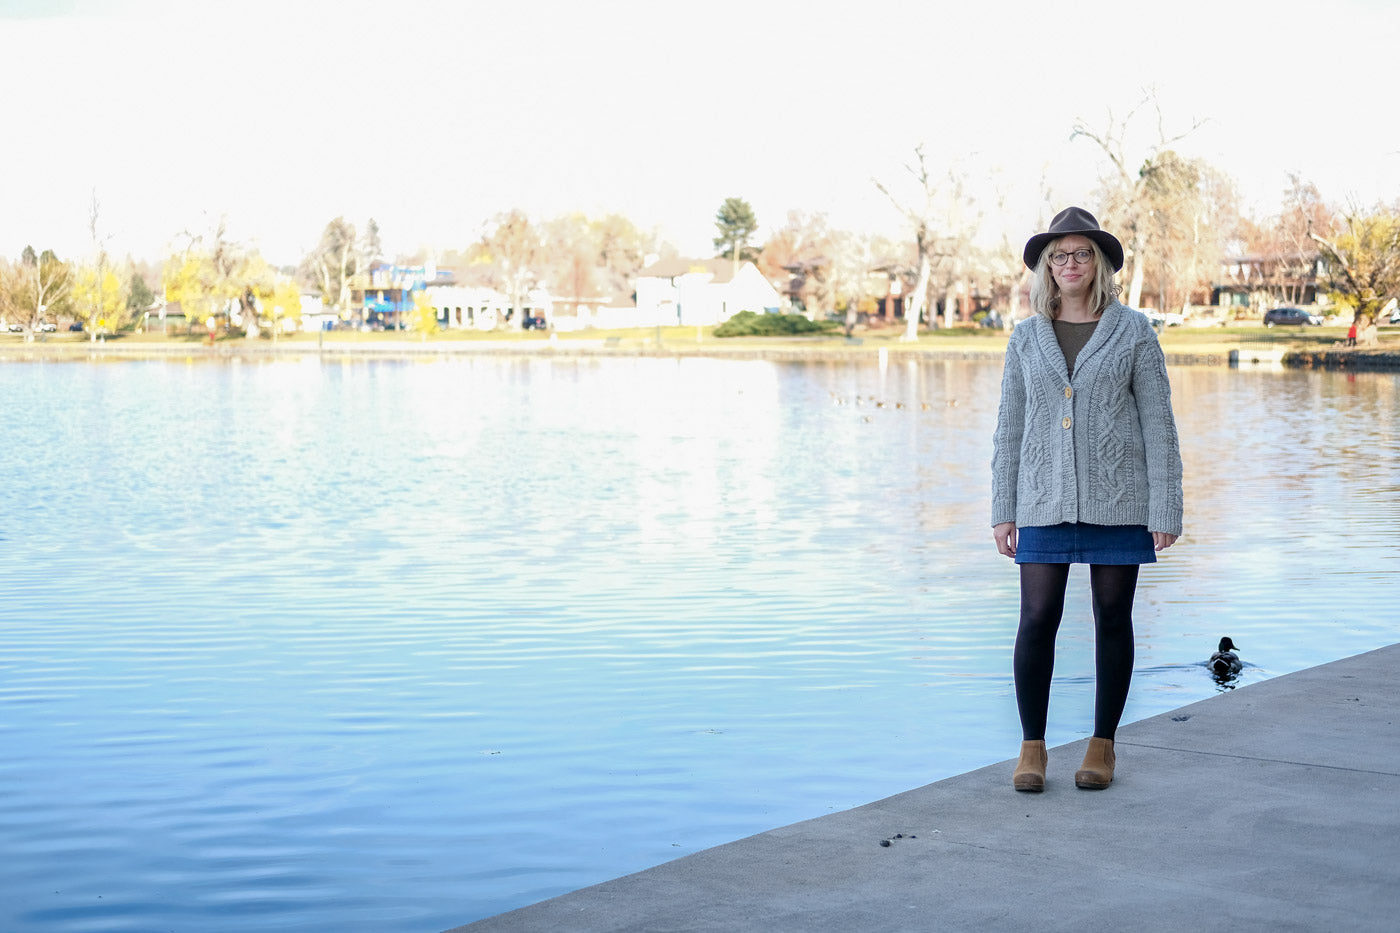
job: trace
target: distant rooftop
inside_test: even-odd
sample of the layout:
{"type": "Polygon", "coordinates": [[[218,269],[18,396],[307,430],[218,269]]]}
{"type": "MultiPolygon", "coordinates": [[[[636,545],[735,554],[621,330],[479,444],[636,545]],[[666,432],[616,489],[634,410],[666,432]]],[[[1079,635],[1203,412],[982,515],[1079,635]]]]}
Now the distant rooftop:
{"type": "Polygon", "coordinates": [[[639,276],[657,278],[672,278],[691,273],[710,273],[713,277],[712,281],[718,285],[731,281],[737,267],[744,265],[744,260],[737,263],[727,258],[695,259],[677,257],[661,260],[641,270],[639,276]]]}

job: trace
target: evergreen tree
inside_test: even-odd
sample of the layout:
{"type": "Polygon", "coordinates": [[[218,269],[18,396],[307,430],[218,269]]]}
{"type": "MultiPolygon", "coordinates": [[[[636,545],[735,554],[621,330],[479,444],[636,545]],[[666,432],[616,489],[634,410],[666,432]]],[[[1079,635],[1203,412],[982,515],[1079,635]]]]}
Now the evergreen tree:
{"type": "Polygon", "coordinates": [[[362,271],[368,271],[373,264],[383,258],[383,249],[379,226],[374,218],[369,218],[361,238],[360,247],[362,271]]]}
{"type": "Polygon", "coordinates": [[[720,251],[720,256],[736,260],[753,260],[757,254],[747,246],[748,240],[757,229],[757,221],[752,207],[742,198],[730,197],[723,202],[716,215],[715,224],[719,234],[713,241],[715,248],[720,251]]]}
{"type": "Polygon", "coordinates": [[[138,316],[150,308],[155,301],[155,295],[140,273],[133,271],[128,289],[127,308],[134,316],[138,316]]]}

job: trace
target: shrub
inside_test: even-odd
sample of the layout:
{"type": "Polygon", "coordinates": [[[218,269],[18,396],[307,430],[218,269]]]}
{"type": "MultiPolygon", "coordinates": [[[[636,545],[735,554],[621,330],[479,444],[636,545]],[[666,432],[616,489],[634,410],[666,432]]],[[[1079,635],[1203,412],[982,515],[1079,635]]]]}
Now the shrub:
{"type": "Polygon", "coordinates": [[[740,311],[713,331],[716,337],[763,336],[784,336],[832,332],[839,325],[829,321],[814,322],[801,315],[793,314],[757,314],[751,311],[740,311]]]}

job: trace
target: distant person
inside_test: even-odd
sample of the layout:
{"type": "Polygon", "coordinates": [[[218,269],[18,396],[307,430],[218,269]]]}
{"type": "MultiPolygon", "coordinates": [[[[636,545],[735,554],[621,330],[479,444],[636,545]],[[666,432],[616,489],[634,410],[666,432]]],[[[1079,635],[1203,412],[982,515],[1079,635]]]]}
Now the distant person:
{"type": "Polygon", "coordinates": [[[1348,347],[1355,347],[1357,343],[1357,336],[1358,326],[1354,317],[1347,334],[1345,344],[1348,347]]]}
{"type": "Polygon", "coordinates": [[[1030,295],[1033,314],[1012,332],[1007,348],[994,444],[992,522],[997,551],[1019,564],[1021,607],[1012,668],[1024,741],[1012,781],[1017,791],[1043,791],[1047,756],[1044,742],[1055,649],[1071,563],[1088,563],[1095,626],[1096,686],[1093,734],[1075,783],[1084,789],[1103,789],[1112,781],[1115,767],[1114,737],[1126,702],[1134,658],[1132,610],[1140,564],[1156,562],[1156,552],[1170,547],[1181,533],[1183,510],[1182,467],[1164,357],[1152,326],[1143,314],[1118,302],[1113,276],[1123,265],[1123,246],[1084,209],[1071,207],[1056,215],[1047,231],[1029,238],[1022,259],[1034,271],[1030,295]]]}

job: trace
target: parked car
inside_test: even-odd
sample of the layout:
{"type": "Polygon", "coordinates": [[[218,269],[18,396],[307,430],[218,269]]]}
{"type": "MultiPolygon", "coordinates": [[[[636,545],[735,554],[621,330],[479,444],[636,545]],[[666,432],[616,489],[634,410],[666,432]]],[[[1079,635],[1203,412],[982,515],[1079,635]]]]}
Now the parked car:
{"type": "Polygon", "coordinates": [[[84,329],[84,324],[80,321],[75,321],[70,324],[68,328],[70,332],[82,332],[84,329]]]}
{"type": "Polygon", "coordinates": [[[1311,314],[1301,309],[1292,307],[1281,307],[1266,311],[1263,321],[1266,327],[1272,327],[1277,324],[1303,326],[1307,325],[1320,326],[1323,322],[1319,316],[1311,314]]]}
{"type": "Polygon", "coordinates": [[[1155,327],[1182,326],[1185,317],[1179,312],[1162,312],[1150,307],[1145,307],[1139,309],[1155,327]]]}

